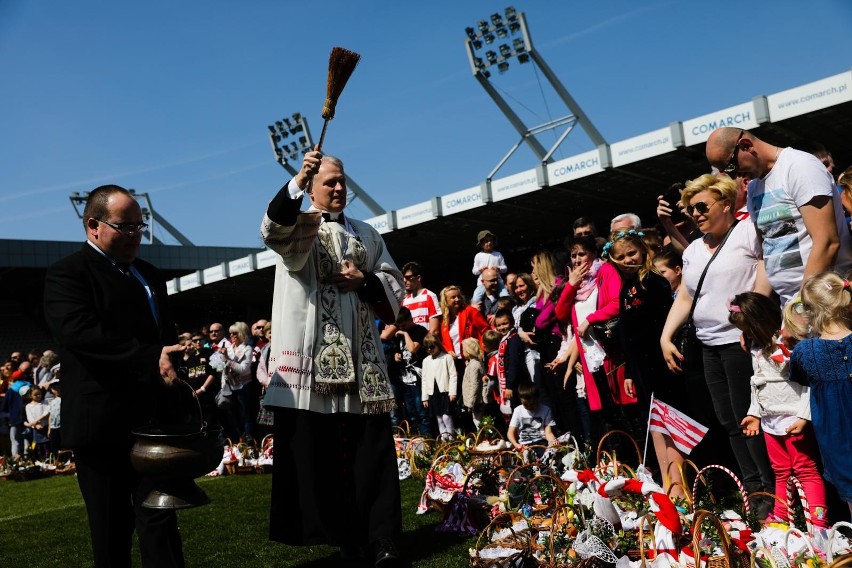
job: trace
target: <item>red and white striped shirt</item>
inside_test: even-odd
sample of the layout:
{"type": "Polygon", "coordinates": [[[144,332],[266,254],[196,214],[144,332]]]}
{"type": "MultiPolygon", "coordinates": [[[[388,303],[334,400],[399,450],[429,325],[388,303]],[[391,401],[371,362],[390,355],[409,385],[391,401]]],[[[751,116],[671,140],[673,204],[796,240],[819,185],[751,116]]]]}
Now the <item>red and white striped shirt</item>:
{"type": "Polygon", "coordinates": [[[434,317],[441,316],[442,314],[439,301],[437,295],[425,288],[421,288],[417,295],[407,294],[402,302],[402,306],[408,308],[411,312],[412,318],[414,323],[420,325],[428,330],[429,326],[429,321],[434,317]]]}

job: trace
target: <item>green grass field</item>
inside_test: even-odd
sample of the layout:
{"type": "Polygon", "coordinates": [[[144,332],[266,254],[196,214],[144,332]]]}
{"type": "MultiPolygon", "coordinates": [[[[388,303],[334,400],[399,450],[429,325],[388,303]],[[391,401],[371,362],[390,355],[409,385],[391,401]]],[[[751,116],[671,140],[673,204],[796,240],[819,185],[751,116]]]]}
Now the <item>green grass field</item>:
{"type": "MultiPolygon", "coordinates": [[[[178,512],[187,566],[211,568],[238,566],[242,568],[303,566],[316,568],[337,565],[336,549],[328,547],[290,547],[267,540],[270,474],[200,479],[199,483],[213,500],[210,505],[178,512]]],[[[87,521],[84,507],[75,476],[60,476],[26,482],[0,481],[0,568],[82,567],[92,565],[87,521]]],[[[416,515],[415,511],[423,486],[422,481],[409,479],[401,482],[403,510],[404,535],[397,545],[413,566],[437,568],[470,566],[466,550],[475,545],[475,540],[434,532],[441,519],[438,513],[431,511],[425,515],[416,515]]],[[[142,564],[134,551],[134,567],[142,564]]]]}

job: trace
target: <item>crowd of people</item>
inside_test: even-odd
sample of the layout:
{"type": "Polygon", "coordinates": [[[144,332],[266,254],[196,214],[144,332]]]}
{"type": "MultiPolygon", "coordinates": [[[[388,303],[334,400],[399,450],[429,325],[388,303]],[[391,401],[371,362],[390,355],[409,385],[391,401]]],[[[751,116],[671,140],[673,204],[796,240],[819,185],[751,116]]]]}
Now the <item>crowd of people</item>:
{"type": "MultiPolygon", "coordinates": [[[[476,430],[488,414],[516,447],[528,439],[544,443],[568,431],[591,448],[613,427],[652,441],[656,470],[679,490],[681,467],[686,456],[700,463],[723,462],[738,472],[747,490],[785,495],[788,478],[793,474],[805,487],[815,525],[825,527],[829,518],[829,503],[852,503],[852,477],[846,464],[852,444],[848,410],[852,371],[845,363],[852,354],[850,286],[842,276],[852,269],[852,241],[844,207],[852,204],[852,168],[835,179],[830,155],[822,147],[776,148],[743,130],[722,127],[709,138],[706,153],[715,173],[705,174],[658,197],[658,222],[647,228],[632,212],[614,216],[606,233],[599,234],[592,221],[578,217],[563,250],[536,252],[525,266],[507,266],[494,233],[484,228],[476,237],[478,251],[473,260],[474,281],[447,286],[436,293],[424,287],[423,267],[412,261],[401,267],[406,294],[396,324],[379,326],[399,407],[391,415],[395,425],[404,419],[420,434],[445,437],[476,430]],[[647,425],[656,400],[710,428],[689,457],[671,433],[647,425]]],[[[785,504],[755,499],[760,518],[786,517],[785,504]]],[[[833,520],[848,517],[843,506],[831,510],[833,520]]]]}
{"type": "MultiPolygon", "coordinates": [[[[229,439],[260,438],[271,432],[286,440],[283,473],[273,483],[271,538],[294,544],[332,542],[348,555],[357,543],[344,529],[355,517],[333,527],[310,514],[340,507],[340,503],[371,488],[393,468],[386,412],[395,426],[406,420],[413,432],[443,438],[477,430],[488,416],[515,447],[552,442],[567,431],[591,448],[612,428],[628,431],[638,440],[651,439],[658,474],[678,486],[685,449],[665,428],[648,428],[650,411],[658,401],[710,428],[690,457],[700,463],[725,461],[739,473],[746,489],[784,495],[790,474],[803,483],[816,527],[849,514],[828,505],[852,501],[852,411],[852,311],[852,288],[844,276],[852,267],[852,237],[844,211],[852,208],[852,167],[835,179],[830,155],[822,148],[778,148],[741,129],[719,128],[708,138],[706,153],[714,172],[674,186],[657,199],[657,222],[646,226],[631,212],[615,216],[604,233],[585,217],[577,218],[562,250],[540,250],[523,266],[507,266],[496,234],[485,228],[477,234],[471,281],[446,285],[438,293],[426,288],[423,266],[410,260],[399,271],[375,231],[346,217],[342,162],[314,151],[307,153],[300,173],[271,200],[260,232],[279,257],[271,318],[254,322],[214,323],[180,334],[179,348],[168,348],[175,374],[195,390],[206,422],[220,424],[229,439]],[[298,495],[299,520],[275,507],[286,487],[309,488],[298,495]],[[320,456],[310,450],[318,435],[340,441],[340,456],[320,456]],[[338,473],[350,470],[337,496],[326,495],[338,473]],[[313,202],[307,213],[298,211],[304,194],[313,202]],[[360,439],[376,446],[367,454],[360,439]]],[[[32,351],[25,362],[17,352],[4,364],[0,389],[9,427],[9,454],[45,456],[60,449],[60,364],[53,351],[32,351]]],[[[399,535],[398,493],[379,492],[384,514],[357,513],[387,521],[366,527],[378,561],[399,559],[390,539],[399,535]]],[[[784,502],[757,501],[760,518],[786,517],[784,502]]],[[[172,369],[160,361],[166,383],[172,369]]]]}
{"type": "MultiPolygon", "coordinates": [[[[235,442],[249,438],[258,442],[271,431],[269,413],[262,410],[262,395],[269,378],[267,370],[271,324],[262,318],[250,326],[244,322],[235,322],[227,327],[216,322],[192,331],[178,332],[178,343],[184,350],[174,357],[176,373],[193,390],[201,409],[201,416],[194,415],[193,419],[222,426],[225,437],[235,442]]],[[[11,353],[0,371],[0,455],[13,458],[28,457],[42,461],[52,455],[56,457],[63,448],[61,441],[61,367],[58,355],[52,350],[32,349],[23,360],[21,350],[11,353]]]]}

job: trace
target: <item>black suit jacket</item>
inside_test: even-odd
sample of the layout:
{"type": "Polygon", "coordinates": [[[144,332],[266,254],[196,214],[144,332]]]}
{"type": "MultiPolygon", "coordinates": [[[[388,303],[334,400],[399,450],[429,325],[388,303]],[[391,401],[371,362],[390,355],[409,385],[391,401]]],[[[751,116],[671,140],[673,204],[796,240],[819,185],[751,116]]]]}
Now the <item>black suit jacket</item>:
{"type": "Polygon", "coordinates": [[[73,448],[130,441],[130,429],[150,422],[157,415],[159,395],[164,389],[159,373],[159,358],[164,345],[174,343],[174,332],[165,306],[167,295],[165,285],[156,268],[138,258],[133,264],[153,289],[159,313],[159,325],[154,317],[144,288],[135,277],[126,275],[86,242],[80,251],[61,260],[49,268],[46,275],[44,299],[46,321],[58,345],[62,371],[61,425],[63,445],[73,448]]]}

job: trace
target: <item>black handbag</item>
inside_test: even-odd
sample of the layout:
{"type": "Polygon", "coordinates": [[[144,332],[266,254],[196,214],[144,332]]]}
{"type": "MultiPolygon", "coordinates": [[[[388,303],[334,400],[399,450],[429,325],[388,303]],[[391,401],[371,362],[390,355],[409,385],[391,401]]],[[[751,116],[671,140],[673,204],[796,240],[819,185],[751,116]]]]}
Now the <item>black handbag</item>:
{"type": "Polygon", "coordinates": [[[616,316],[604,322],[591,324],[591,328],[593,329],[595,338],[599,341],[607,354],[613,354],[619,347],[616,334],[619,323],[619,316],[616,316]]]}
{"type": "Polygon", "coordinates": [[[694,294],[689,314],[687,320],[674,335],[673,342],[682,356],[680,367],[684,371],[695,367],[698,361],[702,360],[702,346],[697,337],[693,317],[694,311],[696,307],[698,297],[710,265],[719,253],[739,220],[735,220],[706,265],[701,275],[694,294]]]}
{"type": "Polygon", "coordinates": [[[681,354],[683,358],[680,365],[682,370],[693,367],[696,361],[702,357],[702,347],[697,338],[694,322],[691,315],[687,321],[676,333],[673,342],[681,354]]]}

